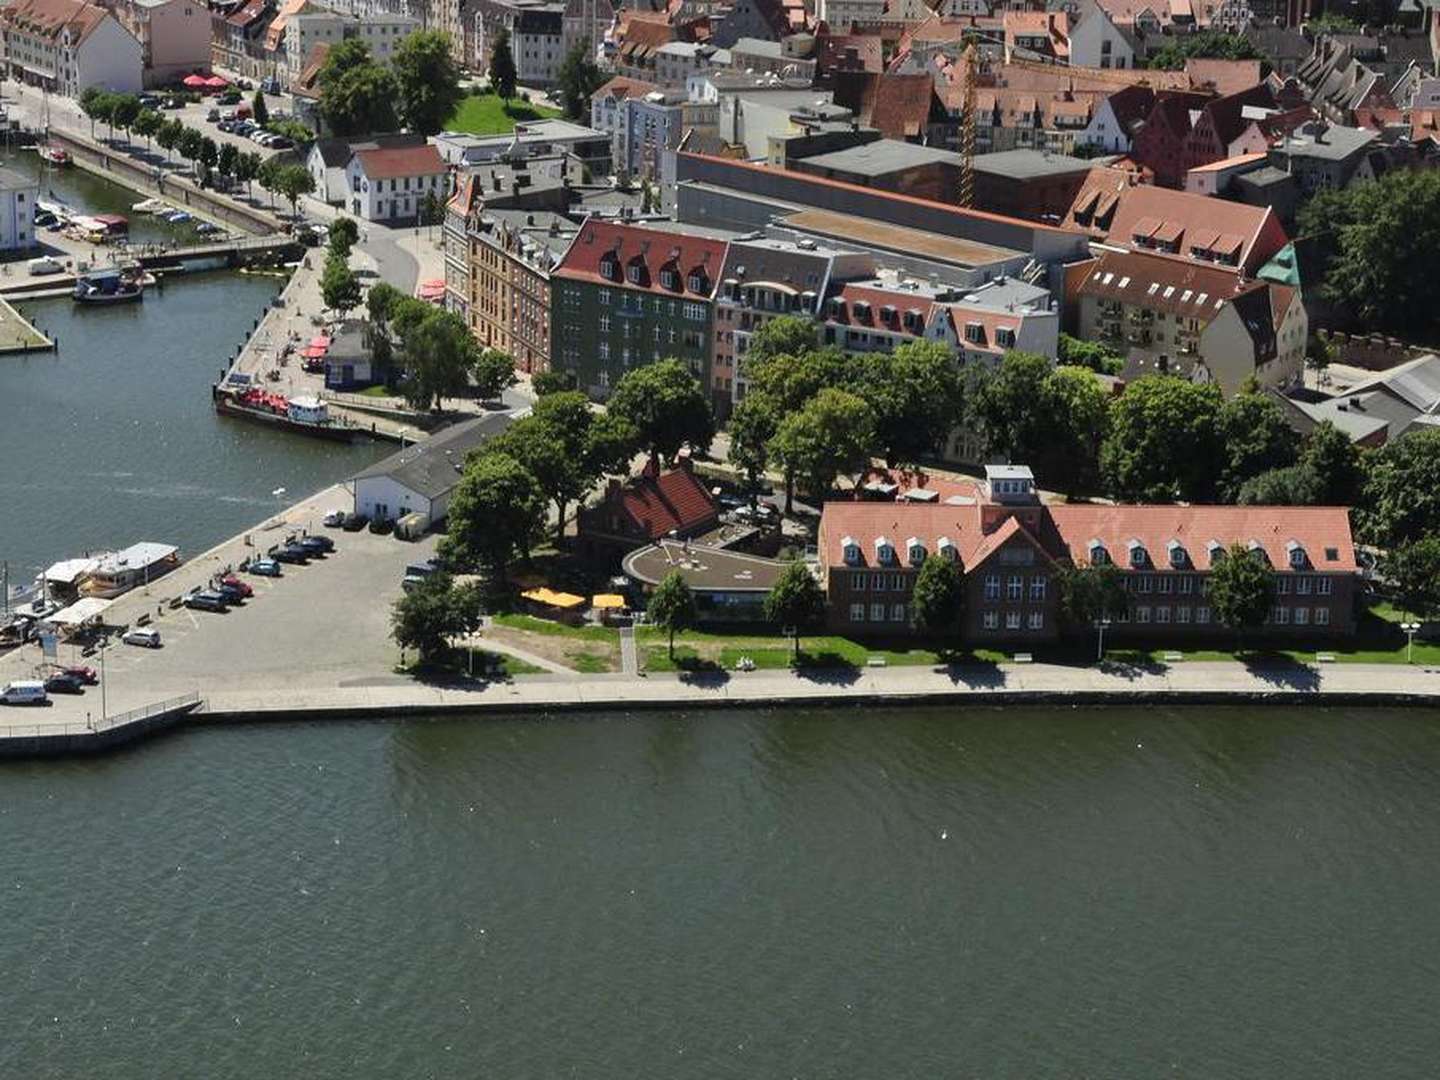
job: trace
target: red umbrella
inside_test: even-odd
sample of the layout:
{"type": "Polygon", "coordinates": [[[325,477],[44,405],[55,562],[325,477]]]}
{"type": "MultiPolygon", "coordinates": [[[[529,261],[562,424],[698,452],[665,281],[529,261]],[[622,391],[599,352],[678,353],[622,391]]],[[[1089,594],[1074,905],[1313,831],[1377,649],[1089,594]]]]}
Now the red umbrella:
{"type": "Polygon", "coordinates": [[[204,76],[197,74],[193,74],[185,77],[182,81],[184,86],[194,89],[204,88],[209,84],[204,76]]]}
{"type": "Polygon", "coordinates": [[[213,74],[212,76],[204,80],[204,84],[208,87],[216,89],[222,89],[228,85],[228,81],[222,77],[213,74]]]}

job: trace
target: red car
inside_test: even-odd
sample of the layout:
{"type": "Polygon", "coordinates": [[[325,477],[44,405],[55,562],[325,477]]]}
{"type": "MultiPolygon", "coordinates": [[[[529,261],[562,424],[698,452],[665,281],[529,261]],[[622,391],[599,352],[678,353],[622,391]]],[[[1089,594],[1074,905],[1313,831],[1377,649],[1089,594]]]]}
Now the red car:
{"type": "Polygon", "coordinates": [[[61,673],[75,678],[85,685],[97,685],[99,681],[98,673],[95,668],[84,665],[65,667],[61,673]]]}
{"type": "Polygon", "coordinates": [[[241,596],[248,599],[253,596],[253,587],[246,582],[234,575],[228,575],[221,580],[221,584],[228,587],[239,591],[241,596]]]}

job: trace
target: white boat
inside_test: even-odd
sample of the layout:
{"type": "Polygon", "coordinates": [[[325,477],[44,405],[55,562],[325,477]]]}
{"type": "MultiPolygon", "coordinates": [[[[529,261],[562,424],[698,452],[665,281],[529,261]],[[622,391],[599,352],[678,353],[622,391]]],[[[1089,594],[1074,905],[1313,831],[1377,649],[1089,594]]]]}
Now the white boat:
{"type": "Polygon", "coordinates": [[[147,584],[172,570],[180,564],[178,548],[160,543],[142,542],[116,553],[102,557],[80,588],[80,595],[89,597],[112,598],[123,594],[136,587],[147,584]]]}
{"type": "Polygon", "coordinates": [[[131,208],[132,212],[142,214],[160,213],[166,209],[168,205],[165,201],[157,198],[150,198],[133,204],[131,208]]]}
{"type": "Polygon", "coordinates": [[[176,210],[169,212],[159,214],[165,220],[173,224],[188,222],[192,215],[182,210],[176,210]]]}

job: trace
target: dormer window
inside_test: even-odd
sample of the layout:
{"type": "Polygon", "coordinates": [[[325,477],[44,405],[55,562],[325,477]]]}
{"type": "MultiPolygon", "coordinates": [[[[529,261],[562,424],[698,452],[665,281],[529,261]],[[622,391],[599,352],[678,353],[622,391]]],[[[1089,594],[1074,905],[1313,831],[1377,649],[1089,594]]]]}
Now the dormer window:
{"type": "Polygon", "coordinates": [[[1097,539],[1091,539],[1087,546],[1089,560],[1092,566],[1099,566],[1108,564],[1110,560],[1108,551],[1102,542],[1097,539]]]}
{"type": "Polygon", "coordinates": [[[984,339],[984,331],[983,324],[978,322],[967,322],[965,326],[965,340],[972,343],[982,343],[984,339]]]}
{"type": "Polygon", "coordinates": [[[627,279],[633,284],[639,284],[642,282],[643,266],[638,262],[631,262],[627,268],[627,279]]]}
{"type": "Polygon", "coordinates": [[[687,288],[693,293],[698,294],[702,294],[706,292],[706,280],[703,274],[696,272],[692,272],[687,279],[687,288]]]}
{"type": "Polygon", "coordinates": [[[895,547],[884,535],[875,538],[874,544],[877,561],[884,564],[893,564],[896,560],[895,547]]]}
{"type": "Polygon", "coordinates": [[[958,549],[952,540],[947,536],[941,536],[937,542],[937,550],[941,557],[951,561],[956,561],[958,558],[958,549]]]}
{"type": "Polygon", "coordinates": [[[1142,542],[1137,539],[1133,538],[1127,541],[1127,547],[1129,554],[1129,563],[1132,568],[1142,568],[1148,563],[1148,554],[1142,542]]]}
{"type": "Polygon", "coordinates": [[[1297,541],[1292,539],[1287,544],[1288,561],[1292,569],[1303,569],[1307,563],[1307,556],[1304,547],[1297,541]]]}
{"type": "Polygon", "coordinates": [[[858,565],[861,561],[861,548],[857,540],[849,535],[842,539],[843,558],[848,565],[858,565]]]}
{"type": "Polygon", "coordinates": [[[1225,556],[1225,547],[1217,540],[1212,538],[1207,543],[1206,547],[1207,551],[1207,555],[1212,566],[1219,562],[1225,556]]]}
{"type": "Polygon", "coordinates": [[[1171,539],[1167,544],[1170,566],[1177,569],[1182,568],[1188,563],[1188,555],[1183,545],[1176,539],[1171,539]]]}
{"type": "Polygon", "coordinates": [[[1005,348],[1013,348],[1016,342],[1016,333],[1014,328],[1006,327],[999,327],[996,332],[996,342],[998,346],[1005,348]]]}
{"type": "Polygon", "coordinates": [[[916,537],[910,537],[906,542],[908,560],[912,566],[918,566],[925,561],[926,553],[923,543],[916,537]]]}
{"type": "Polygon", "coordinates": [[[600,272],[602,276],[609,280],[615,280],[618,276],[618,262],[611,256],[608,255],[600,261],[600,272]]]}
{"type": "Polygon", "coordinates": [[[1268,554],[1263,544],[1257,539],[1252,538],[1248,540],[1246,546],[1251,555],[1257,558],[1263,562],[1269,562],[1268,554]]]}
{"type": "Polygon", "coordinates": [[[672,289],[676,288],[677,278],[676,272],[672,269],[668,268],[662,268],[659,275],[660,284],[667,289],[672,289]]]}

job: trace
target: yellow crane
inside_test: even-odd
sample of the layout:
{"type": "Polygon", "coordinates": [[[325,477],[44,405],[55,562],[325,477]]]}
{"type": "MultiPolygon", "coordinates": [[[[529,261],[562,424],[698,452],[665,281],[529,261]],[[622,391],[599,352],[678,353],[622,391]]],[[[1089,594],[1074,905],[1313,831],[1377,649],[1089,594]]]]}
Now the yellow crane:
{"type": "Polygon", "coordinates": [[[975,106],[975,80],[978,57],[976,45],[973,39],[965,50],[962,90],[962,111],[960,141],[960,150],[962,158],[958,197],[958,206],[965,208],[972,207],[974,199],[974,164],[976,129],[975,106]]]}

